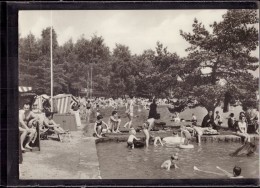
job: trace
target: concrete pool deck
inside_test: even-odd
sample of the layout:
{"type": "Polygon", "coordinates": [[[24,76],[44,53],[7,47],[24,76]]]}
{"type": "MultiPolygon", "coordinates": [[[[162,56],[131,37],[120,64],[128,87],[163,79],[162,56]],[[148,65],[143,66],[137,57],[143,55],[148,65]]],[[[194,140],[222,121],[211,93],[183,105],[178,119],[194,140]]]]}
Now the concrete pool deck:
{"type": "Polygon", "coordinates": [[[100,175],[98,158],[97,153],[96,147],[95,138],[88,135],[83,135],[82,127],[78,129],[80,130],[71,132],[71,139],[70,143],[66,138],[63,143],[50,138],[49,140],[41,140],[41,151],[36,151],[23,153],[23,163],[19,167],[20,176],[19,178],[23,180],[38,179],[101,179],[100,175]]]}
{"type": "MultiPolygon", "coordinates": [[[[72,131],[71,134],[72,137],[69,143],[67,139],[62,143],[52,139],[46,140],[41,140],[41,151],[27,152],[23,154],[23,163],[19,165],[20,179],[24,180],[37,179],[101,179],[99,167],[99,164],[96,146],[97,143],[113,141],[114,142],[126,142],[129,135],[127,132],[123,133],[109,133],[104,135],[107,136],[99,139],[93,137],[93,124],[90,124],[85,130],[84,124],[76,131],[72,131]]],[[[220,135],[202,136],[202,142],[241,142],[241,138],[226,131],[220,135]]],[[[173,131],[153,131],[151,135],[163,137],[171,136],[173,131]]],[[[259,135],[251,134],[252,141],[259,141],[259,135]]],[[[144,139],[144,135],[142,132],[138,132],[136,136],[140,138],[144,139]]],[[[195,142],[197,138],[193,137],[192,141],[195,142]]]]}

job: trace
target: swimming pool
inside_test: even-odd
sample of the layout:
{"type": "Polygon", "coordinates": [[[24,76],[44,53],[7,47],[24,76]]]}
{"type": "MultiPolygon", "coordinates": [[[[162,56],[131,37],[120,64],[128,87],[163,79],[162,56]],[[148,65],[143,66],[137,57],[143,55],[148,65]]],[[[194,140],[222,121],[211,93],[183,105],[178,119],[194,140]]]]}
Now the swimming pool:
{"type": "Polygon", "coordinates": [[[251,157],[230,157],[228,154],[240,147],[241,143],[204,143],[199,146],[198,144],[194,144],[194,149],[180,149],[176,147],[158,146],[156,147],[152,145],[147,149],[144,148],[128,149],[125,142],[108,142],[106,143],[97,143],[97,149],[102,179],[212,179],[227,178],[224,176],[220,176],[197,171],[193,171],[193,167],[195,166],[202,170],[220,173],[222,172],[215,168],[218,166],[230,172],[232,172],[234,165],[241,166],[242,170],[241,175],[247,178],[259,178],[259,154],[251,157]],[[176,164],[181,168],[177,169],[172,169],[169,171],[160,168],[161,164],[171,156],[175,152],[179,152],[179,160],[176,164]]]}

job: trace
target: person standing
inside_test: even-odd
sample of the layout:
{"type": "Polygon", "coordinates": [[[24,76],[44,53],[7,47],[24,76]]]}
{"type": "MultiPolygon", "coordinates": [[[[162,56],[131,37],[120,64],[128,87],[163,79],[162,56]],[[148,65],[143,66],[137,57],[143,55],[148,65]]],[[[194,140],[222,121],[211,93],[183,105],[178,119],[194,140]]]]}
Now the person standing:
{"type": "Polygon", "coordinates": [[[126,113],[129,120],[124,126],[125,129],[128,124],[128,126],[129,130],[132,126],[132,124],[134,113],[134,97],[132,96],[129,97],[131,98],[127,101],[126,106],[126,113]]]}
{"type": "Polygon", "coordinates": [[[214,120],[213,128],[217,130],[218,129],[221,127],[222,122],[222,118],[219,113],[219,111],[216,111],[216,116],[214,120]]]}
{"type": "Polygon", "coordinates": [[[149,130],[153,129],[155,121],[155,119],[158,119],[157,106],[155,97],[150,105],[150,108],[148,117],[147,122],[149,123],[149,127],[148,130],[151,131],[149,130]]]}
{"type": "Polygon", "coordinates": [[[88,123],[90,121],[91,109],[91,105],[90,100],[88,100],[86,106],[86,119],[88,123]]]}
{"type": "Polygon", "coordinates": [[[150,109],[149,112],[148,119],[152,118],[156,119],[157,117],[157,107],[156,100],[155,97],[150,105],[150,109]]]}

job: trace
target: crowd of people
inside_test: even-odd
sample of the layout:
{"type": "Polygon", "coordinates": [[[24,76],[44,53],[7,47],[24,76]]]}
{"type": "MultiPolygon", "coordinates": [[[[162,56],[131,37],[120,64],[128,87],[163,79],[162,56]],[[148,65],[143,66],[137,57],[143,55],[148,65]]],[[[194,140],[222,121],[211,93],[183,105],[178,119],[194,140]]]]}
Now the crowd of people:
{"type": "MultiPolygon", "coordinates": [[[[156,120],[160,119],[160,115],[157,111],[157,106],[169,104],[167,99],[156,99],[154,98],[151,100],[143,98],[136,98],[132,96],[128,96],[125,98],[109,99],[101,98],[91,98],[87,100],[84,98],[79,98],[79,102],[76,107],[72,106],[74,110],[79,110],[81,117],[85,116],[87,122],[90,122],[90,116],[94,111],[95,113],[96,120],[94,124],[94,133],[96,137],[101,138],[104,133],[120,133],[121,119],[117,111],[119,107],[125,107],[125,113],[128,119],[126,123],[122,126],[130,131],[130,136],[129,143],[132,139],[138,141],[133,136],[135,135],[133,130],[134,128],[132,124],[134,116],[134,108],[138,107],[138,111],[142,108],[149,110],[148,116],[142,126],[142,131],[145,136],[145,146],[148,147],[150,137],[150,132],[154,129],[156,120]],[[100,108],[113,107],[113,110],[109,118],[107,123],[103,121],[103,116],[100,112],[100,108]]],[[[36,104],[33,104],[31,109],[29,104],[27,102],[19,112],[19,125],[21,149],[23,150],[27,149],[31,149],[30,143],[34,143],[37,136],[36,126],[39,126],[41,138],[46,138],[47,133],[51,132],[57,135],[59,140],[62,141],[62,136],[68,132],[68,130],[63,130],[61,126],[53,121],[53,113],[46,111],[43,118],[33,111],[37,109],[36,104]]],[[[185,138],[184,144],[188,145],[192,136],[197,136],[199,144],[201,141],[201,135],[208,133],[217,133],[222,126],[223,120],[218,110],[213,115],[213,111],[208,111],[208,114],[203,119],[201,125],[199,123],[195,114],[193,112],[191,119],[191,124],[187,125],[183,125],[180,127],[181,137],[185,138]]],[[[227,121],[228,129],[235,132],[236,135],[241,136],[244,140],[244,142],[250,142],[250,136],[248,133],[249,126],[253,132],[259,134],[258,114],[255,110],[249,111],[239,113],[239,120],[236,120],[234,113],[231,113],[227,121]]],[[[172,117],[172,121],[176,122],[187,121],[179,117],[179,113],[175,112],[172,117]]],[[[155,141],[155,146],[158,141],[162,144],[160,137],[152,137],[155,141]]]]}
{"type": "MultiPolygon", "coordinates": [[[[130,96],[123,99],[120,98],[116,99],[94,98],[86,100],[81,98],[78,105],[72,109],[81,111],[80,115],[83,116],[82,110],[85,112],[86,121],[89,122],[92,114],[95,112],[96,121],[94,123],[94,135],[99,138],[103,137],[103,133],[121,133],[120,128],[122,120],[118,114],[118,107],[124,107],[127,118],[127,122],[122,126],[129,130],[129,136],[127,140],[127,147],[133,149],[136,147],[149,147],[149,143],[152,139],[155,146],[159,143],[162,147],[164,144],[160,136],[152,136],[151,132],[154,129],[156,120],[160,119],[160,115],[157,111],[157,106],[168,104],[167,99],[154,99],[150,100],[143,98],[137,98],[130,96]],[[149,110],[147,118],[144,122],[140,122],[141,127],[141,131],[144,135],[144,139],[136,137],[136,130],[133,125],[134,109],[137,105],[139,111],[141,108],[149,110]],[[113,106],[113,110],[107,122],[103,121],[103,116],[99,109],[113,106]]],[[[35,142],[37,135],[36,127],[39,127],[40,136],[43,140],[50,133],[57,135],[59,140],[62,141],[64,136],[70,130],[65,130],[58,124],[53,121],[53,112],[45,111],[44,117],[40,116],[34,112],[37,108],[36,104],[33,104],[31,108],[29,103],[25,103],[23,109],[19,110],[19,121],[20,143],[21,150],[24,151],[33,148],[29,145],[35,142]]],[[[179,129],[181,138],[184,138],[184,145],[189,145],[192,136],[196,136],[198,139],[198,143],[201,143],[201,136],[206,133],[217,133],[225,123],[218,110],[213,115],[213,111],[208,111],[208,114],[203,119],[201,125],[198,121],[195,113],[192,113],[190,123],[189,125],[182,124],[179,129]]],[[[244,142],[246,143],[250,142],[250,136],[248,133],[249,126],[251,126],[251,132],[259,134],[258,113],[254,110],[244,112],[240,112],[238,121],[235,118],[235,114],[231,113],[227,121],[228,129],[232,131],[237,135],[243,138],[244,142]]],[[[179,157],[177,152],[167,160],[162,163],[161,168],[164,168],[168,170],[171,168],[178,168],[177,163],[179,157]]],[[[219,168],[217,168],[223,172],[231,178],[240,178],[241,167],[235,167],[232,174],[219,168]]],[[[187,122],[187,120],[181,119],[178,112],[175,112],[172,117],[172,121],[177,122],[187,122]]],[[[174,130],[173,137],[178,137],[179,135],[174,130]]]]}

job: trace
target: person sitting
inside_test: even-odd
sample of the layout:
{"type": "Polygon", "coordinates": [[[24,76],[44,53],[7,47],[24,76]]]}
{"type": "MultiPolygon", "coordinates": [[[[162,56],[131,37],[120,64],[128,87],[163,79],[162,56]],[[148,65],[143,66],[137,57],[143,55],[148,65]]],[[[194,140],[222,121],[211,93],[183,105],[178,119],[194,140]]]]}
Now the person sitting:
{"type": "MultiPolygon", "coordinates": [[[[43,122],[43,126],[50,132],[57,134],[58,136],[59,141],[62,142],[63,140],[64,139],[60,136],[66,134],[68,131],[69,130],[65,131],[62,127],[61,129],[60,125],[55,123],[53,119],[53,114],[54,113],[46,111],[48,112],[45,112],[45,117],[43,122]]],[[[47,132],[46,130],[45,132],[47,132]]]]}
{"type": "Polygon", "coordinates": [[[191,134],[190,133],[184,125],[182,125],[180,129],[181,131],[181,137],[184,137],[185,138],[184,143],[184,145],[188,145],[191,139],[191,134]]]}
{"type": "Polygon", "coordinates": [[[239,166],[235,166],[233,169],[233,174],[228,172],[225,170],[217,166],[217,169],[221,170],[227,177],[232,178],[242,178],[244,177],[240,175],[242,170],[239,166]]]}
{"type": "Polygon", "coordinates": [[[238,123],[238,129],[236,134],[239,136],[242,136],[240,137],[244,138],[244,142],[247,143],[245,142],[250,142],[250,136],[247,132],[247,127],[246,118],[244,112],[241,112],[239,118],[240,121],[238,123]]]}
{"type": "Polygon", "coordinates": [[[222,123],[223,123],[222,118],[219,113],[219,111],[216,111],[216,116],[214,120],[213,128],[217,130],[220,128],[222,123]]]}
{"type": "Polygon", "coordinates": [[[236,120],[234,116],[234,113],[232,113],[229,115],[228,122],[228,129],[232,131],[236,131],[236,120]]]}
{"type": "Polygon", "coordinates": [[[22,110],[19,110],[19,131],[21,134],[20,138],[21,148],[22,152],[23,150],[24,152],[26,147],[28,149],[32,149],[29,144],[34,142],[36,138],[37,134],[36,130],[35,128],[31,126],[33,121],[35,121],[38,119],[33,112],[31,112],[29,103],[25,103],[22,110]],[[25,148],[23,146],[24,144],[25,139],[28,134],[28,138],[29,137],[25,144],[25,148]],[[29,123],[30,121],[30,125],[29,123]]]}
{"type": "Polygon", "coordinates": [[[129,147],[133,149],[134,149],[135,146],[134,145],[136,144],[136,140],[141,140],[135,136],[136,134],[136,132],[134,128],[130,128],[132,129],[129,131],[130,134],[127,141],[127,147],[129,147]]]}
{"type": "Polygon", "coordinates": [[[213,113],[212,111],[209,111],[207,115],[204,117],[202,122],[201,127],[209,127],[213,125],[214,124],[214,120],[213,113]]]}
{"type": "Polygon", "coordinates": [[[119,127],[121,122],[120,116],[119,118],[117,111],[112,111],[112,114],[109,119],[108,126],[109,124],[109,129],[110,129],[112,133],[122,133],[119,131],[119,127]]]}
{"type": "Polygon", "coordinates": [[[192,123],[196,123],[197,122],[197,118],[194,113],[192,113],[192,117],[191,121],[192,123]]]}
{"type": "Polygon", "coordinates": [[[106,126],[106,130],[108,130],[108,125],[103,121],[102,120],[103,116],[102,115],[98,115],[97,118],[97,120],[94,125],[94,132],[97,137],[100,138],[102,137],[102,134],[104,130],[102,126],[104,124],[106,126]]]}
{"type": "Polygon", "coordinates": [[[248,133],[254,133],[259,134],[259,123],[258,121],[259,117],[258,119],[259,113],[254,109],[250,110],[248,110],[246,114],[247,121],[248,125],[248,133]]]}
{"type": "Polygon", "coordinates": [[[164,169],[170,170],[171,167],[174,167],[175,169],[180,168],[176,165],[175,161],[178,160],[178,153],[174,153],[176,154],[172,155],[170,159],[165,161],[162,163],[161,168],[166,168],[164,169]]]}

